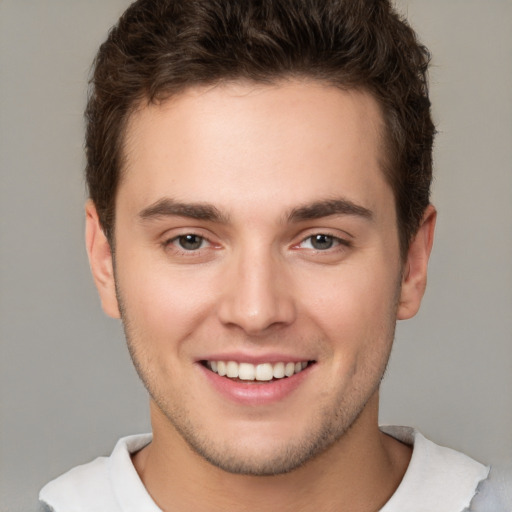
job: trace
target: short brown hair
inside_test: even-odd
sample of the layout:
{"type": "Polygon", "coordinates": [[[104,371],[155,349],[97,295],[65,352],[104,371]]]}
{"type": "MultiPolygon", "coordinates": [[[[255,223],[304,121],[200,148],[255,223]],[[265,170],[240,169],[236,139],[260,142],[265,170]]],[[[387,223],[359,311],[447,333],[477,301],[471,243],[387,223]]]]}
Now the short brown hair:
{"type": "Polygon", "coordinates": [[[124,131],[130,114],[144,101],[152,102],[161,101],[192,86],[216,84],[222,81],[246,80],[264,83],[289,78],[311,78],[346,89],[361,89],[369,92],[378,100],[386,126],[384,137],[386,151],[384,171],[395,197],[401,248],[404,255],[428,204],[432,177],[432,147],[435,130],[431,118],[426,75],[429,59],[428,49],[418,43],[415,33],[393,9],[389,0],[137,0],[127,9],[100,48],[95,60],[87,109],[86,153],[87,157],[86,177],[90,196],[96,206],[102,227],[109,241],[113,241],[116,193],[122,167],[124,131]]]}

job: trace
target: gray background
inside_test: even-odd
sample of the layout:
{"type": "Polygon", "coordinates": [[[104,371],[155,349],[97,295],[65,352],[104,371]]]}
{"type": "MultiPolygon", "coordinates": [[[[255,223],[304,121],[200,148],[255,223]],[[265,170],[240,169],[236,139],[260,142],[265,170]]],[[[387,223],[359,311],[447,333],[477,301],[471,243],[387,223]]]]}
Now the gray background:
{"type": "MultiPolygon", "coordinates": [[[[124,0],[0,0],[0,465],[0,511],[33,510],[38,490],[45,482],[77,464],[109,452],[119,436],[149,430],[146,395],[129,362],[119,322],[104,318],[91,280],[83,242],[83,206],[85,191],[82,175],[82,117],[89,64],[100,41],[128,3],[124,0]]],[[[421,313],[414,319],[399,325],[395,349],[382,394],[382,423],[417,425],[430,438],[464,451],[486,463],[511,461],[512,449],[512,2],[508,0],[401,0],[399,4],[435,56],[431,74],[434,114],[440,131],[436,147],[436,178],[433,199],[439,210],[438,232],[430,269],[430,283],[421,313]]]]}

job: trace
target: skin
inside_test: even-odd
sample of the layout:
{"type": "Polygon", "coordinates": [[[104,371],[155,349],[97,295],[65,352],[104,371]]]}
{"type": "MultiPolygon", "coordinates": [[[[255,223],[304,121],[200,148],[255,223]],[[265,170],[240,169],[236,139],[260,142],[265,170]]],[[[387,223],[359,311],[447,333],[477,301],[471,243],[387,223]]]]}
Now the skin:
{"type": "Polygon", "coordinates": [[[106,314],[123,320],[131,356],[150,394],[154,442],[133,457],[134,465],[155,502],[164,510],[336,510],[377,511],[397,489],[410,459],[410,449],[378,431],[378,390],[391,350],[396,320],[409,318],[417,312],[424,292],[436,214],[430,206],[403,262],[401,258],[393,194],[380,169],[382,119],[377,103],[366,92],[344,91],[315,82],[290,81],[271,86],[242,83],[192,89],[159,105],[144,106],[131,116],[126,135],[124,173],[116,198],[115,265],[92,202],[87,203],[87,247],[94,276],[106,314]],[[238,403],[212,385],[200,360],[220,358],[229,353],[241,358],[284,358],[313,361],[293,390],[275,400],[238,403]],[[189,233],[199,247],[181,246],[189,233]]]}

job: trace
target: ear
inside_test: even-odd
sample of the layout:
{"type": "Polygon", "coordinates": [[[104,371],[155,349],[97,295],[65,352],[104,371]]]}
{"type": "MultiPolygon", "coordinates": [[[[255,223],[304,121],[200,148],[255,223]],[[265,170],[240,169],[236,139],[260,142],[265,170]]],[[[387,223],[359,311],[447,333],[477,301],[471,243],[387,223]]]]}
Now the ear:
{"type": "Polygon", "coordinates": [[[109,316],[113,318],[120,318],[120,313],[116,294],[112,254],[110,245],[101,227],[96,209],[92,200],[88,200],[85,207],[86,217],[86,245],[90,266],[97,289],[98,290],[104,312],[109,316]]]}
{"type": "Polygon", "coordinates": [[[433,206],[429,205],[426,210],[419,228],[409,247],[403,273],[400,299],[398,307],[397,318],[400,320],[408,319],[414,316],[418,311],[426,288],[428,263],[433,243],[435,225],[436,221],[437,213],[433,206]]]}

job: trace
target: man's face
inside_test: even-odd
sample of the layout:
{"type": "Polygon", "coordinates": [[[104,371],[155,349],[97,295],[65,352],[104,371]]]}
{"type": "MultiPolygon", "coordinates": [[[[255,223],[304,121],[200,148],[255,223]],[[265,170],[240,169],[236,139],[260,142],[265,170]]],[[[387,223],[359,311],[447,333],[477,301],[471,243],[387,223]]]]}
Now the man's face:
{"type": "MultiPolygon", "coordinates": [[[[160,105],[146,106],[132,116],[126,135],[126,167],[116,198],[115,269],[117,295],[132,358],[152,397],[153,428],[168,431],[220,468],[233,472],[265,474],[289,471],[324,450],[363,418],[368,402],[376,410],[377,392],[390,352],[400,300],[402,271],[393,194],[382,174],[380,135],[382,121],[376,102],[367,93],[342,91],[313,82],[293,82],[272,86],[237,84],[191,90],[160,105]]],[[[115,316],[117,305],[107,292],[102,292],[105,309],[115,316]]]]}

